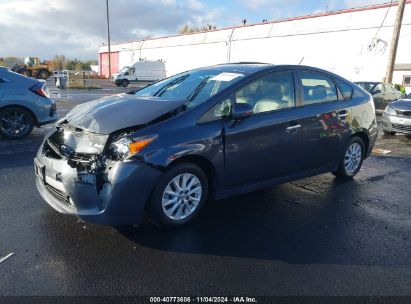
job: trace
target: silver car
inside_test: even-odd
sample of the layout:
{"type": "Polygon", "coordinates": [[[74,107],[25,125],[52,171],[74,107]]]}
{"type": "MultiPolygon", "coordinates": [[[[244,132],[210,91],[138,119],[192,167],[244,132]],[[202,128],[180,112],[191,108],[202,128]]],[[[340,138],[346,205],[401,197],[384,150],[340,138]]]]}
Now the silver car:
{"type": "Polygon", "coordinates": [[[389,104],[385,109],[383,116],[382,122],[383,132],[388,135],[394,135],[397,133],[402,133],[408,135],[406,136],[411,136],[411,99],[404,99],[402,100],[398,100],[389,104]]]}
{"type": "Polygon", "coordinates": [[[11,71],[4,67],[0,67],[0,135],[10,139],[19,139],[25,137],[30,134],[34,126],[40,127],[42,125],[57,121],[56,104],[50,97],[49,91],[44,80],[37,80],[23,76],[11,71]]]}

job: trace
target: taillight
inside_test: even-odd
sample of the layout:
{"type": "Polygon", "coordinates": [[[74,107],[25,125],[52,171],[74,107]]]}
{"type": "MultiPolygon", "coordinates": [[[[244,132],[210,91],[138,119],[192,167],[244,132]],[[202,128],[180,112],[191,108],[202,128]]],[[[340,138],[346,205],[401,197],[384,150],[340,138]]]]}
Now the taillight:
{"type": "Polygon", "coordinates": [[[35,85],[30,88],[31,91],[40,96],[49,98],[50,96],[49,90],[48,89],[44,82],[37,82],[35,85]]]}

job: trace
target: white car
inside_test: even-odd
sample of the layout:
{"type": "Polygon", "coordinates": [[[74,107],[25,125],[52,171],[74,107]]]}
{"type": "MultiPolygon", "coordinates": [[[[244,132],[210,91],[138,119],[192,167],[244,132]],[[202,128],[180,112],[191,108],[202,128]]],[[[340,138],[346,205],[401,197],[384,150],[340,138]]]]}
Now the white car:
{"type": "Polygon", "coordinates": [[[397,133],[404,133],[407,137],[411,137],[411,99],[404,99],[402,100],[398,100],[389,104],[386,108],[383,114],[383,121],[382,119],[383,127],[383,132],[387,135],[394,135],[397,133]]]}

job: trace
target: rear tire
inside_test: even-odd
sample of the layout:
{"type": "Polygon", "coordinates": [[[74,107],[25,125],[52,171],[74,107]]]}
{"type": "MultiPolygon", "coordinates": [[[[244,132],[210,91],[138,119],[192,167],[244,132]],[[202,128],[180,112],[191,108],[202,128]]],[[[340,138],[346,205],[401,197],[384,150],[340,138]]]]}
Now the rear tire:
{"type": "Polygon", "coordinates": [[[392,136],[396,134],[396,132],[389,131],[385,130],[383,130],[383,133],[387,135],[391,135],[392,136]]]}
{"type": "Polygon", "coordinates": [[[127,79],[123,79],[121,83],[122,87],[127,87],[129,85],[129,81],[127,79]]]}
{"type": "Polygon", "coordinates": [[[46,80],[47,79],[50,77],[50,73],[47,70],[43,69],[39,71],[38,72],[38,78],[46,80]]]}
{"type": "Polygon", "coordinates": [[[10,139],[21,139],[29,135],[32,130],[34,125],[34,121],[32,116],[30,112],[23,108],[14,106],[12,107],[8,107],[4,109],[0,110],[0,134],[4,137],[10,139]]]}
{"type": "Polygon", "coordinates": [[[182,163],[170,168],[163,176],[155,188],[146,209],[149,219],[157,225],[163,227],[177,226],[185,224],[193,220],[199,213],[206,201],[208,193],[208,180],[206,174],[197,165],[190,163],[182,163]]]}
{"type": "Polygon", "coordinates": [[[365,153],[365,146],[361,138],[357,137],[353,137],[348,143],[345,148],[340,158],[338,168],[336,171],[332,172],[337,178],[346,179],[350,179],[354,177],[358,173],[361,168],[364,159],[365,153]]]}

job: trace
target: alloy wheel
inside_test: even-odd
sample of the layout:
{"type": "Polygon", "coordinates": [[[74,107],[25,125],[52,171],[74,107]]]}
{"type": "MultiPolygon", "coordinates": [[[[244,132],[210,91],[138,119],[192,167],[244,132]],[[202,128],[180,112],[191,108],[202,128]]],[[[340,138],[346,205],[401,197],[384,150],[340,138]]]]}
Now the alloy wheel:
{"type": "Polygon", "coordinates": [[[344,159],[344,165],[345,171],[349,174],[353,174],[358,168],[361,162],[362,156],[362,150],[361,145],[355,142],[350,145],[346,151],[344,159]]]}
{"type": "Polygon", "coordinates": [[[30,127],[30,122],[25,113],[17,110],[12,110],[4,113],[0,118],[0,127],[5,135],[12,137],[18,137],[22,134],[25,134],[30,127]]]}
{"type": "Polygon", "coordinates": [[[162,207],[164,212],[167,217],[173,220],[181,220],[186,218],[192,214],[197,208],[201,200],[203,191],[201,183],[198,177],[190,173],[184,173],[176,176],[167,184],[162,196],[162,207]]]}

